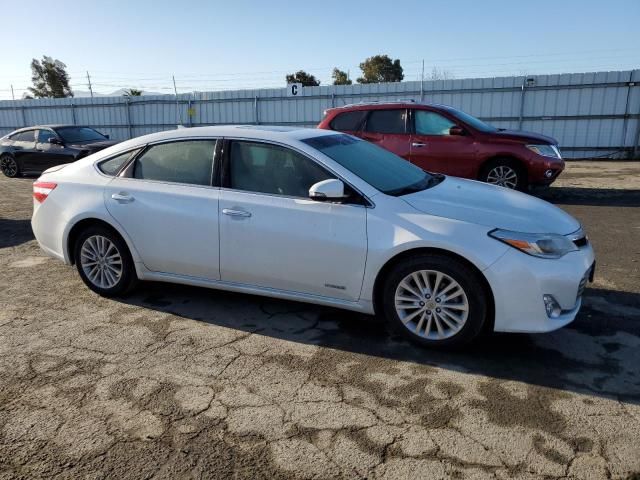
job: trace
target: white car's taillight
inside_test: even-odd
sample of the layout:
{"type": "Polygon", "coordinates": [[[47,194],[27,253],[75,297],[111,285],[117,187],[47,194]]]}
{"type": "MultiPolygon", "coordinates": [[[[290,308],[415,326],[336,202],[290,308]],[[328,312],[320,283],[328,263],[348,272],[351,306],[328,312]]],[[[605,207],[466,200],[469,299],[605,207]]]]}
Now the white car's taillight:
{"type": "Polygon", "coordinates": [[[33,197],[38,203],[43,203],[51,192],[56,188],[57,184],[50,182],[42,182],[36,181],[33,185],[33,197]]]}

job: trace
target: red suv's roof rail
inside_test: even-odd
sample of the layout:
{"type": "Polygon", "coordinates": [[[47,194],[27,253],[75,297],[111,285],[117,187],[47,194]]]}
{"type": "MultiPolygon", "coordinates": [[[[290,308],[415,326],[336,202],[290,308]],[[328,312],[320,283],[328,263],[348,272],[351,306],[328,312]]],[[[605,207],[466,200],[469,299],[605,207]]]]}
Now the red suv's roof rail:
{"type": "Polygon", "coordinates": [[[334,107],[337,108],[353,107],[360,106],[376,105],[397,104],[403,104],[410,103],[415,104],[420,103],[415,100],[411,99],[402,99],[404,100],[386,101],[370,101],[348,104],[338,107],[334,107]]]}

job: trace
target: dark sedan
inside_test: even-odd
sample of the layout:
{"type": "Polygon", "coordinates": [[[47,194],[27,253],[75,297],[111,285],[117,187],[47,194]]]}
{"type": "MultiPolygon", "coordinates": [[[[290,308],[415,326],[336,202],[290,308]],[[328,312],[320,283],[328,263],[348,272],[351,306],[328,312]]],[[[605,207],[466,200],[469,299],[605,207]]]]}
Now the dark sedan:
{"type": "Polygon", "coordinates": [[[0,138],[0,168],[7,177],[14,177],[24,174],[39,174],[50,167],[71,162],[117,143],[105,135],[91,128],[83,126],[55,125],[31,127],[20,129],[0,138]]]}

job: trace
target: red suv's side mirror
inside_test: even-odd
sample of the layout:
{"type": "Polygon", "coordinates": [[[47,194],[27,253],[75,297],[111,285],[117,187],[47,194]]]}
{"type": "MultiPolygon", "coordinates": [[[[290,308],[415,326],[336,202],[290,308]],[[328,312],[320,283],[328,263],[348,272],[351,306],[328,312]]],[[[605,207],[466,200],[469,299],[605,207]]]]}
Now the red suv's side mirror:
{"type": "Polygon", "coordinates": [[[458,126],[452,126],[449,131],[450,136],[451,135],[455,135],[462,136],[466,134],[465,130],[462,127],[458,126]]]}

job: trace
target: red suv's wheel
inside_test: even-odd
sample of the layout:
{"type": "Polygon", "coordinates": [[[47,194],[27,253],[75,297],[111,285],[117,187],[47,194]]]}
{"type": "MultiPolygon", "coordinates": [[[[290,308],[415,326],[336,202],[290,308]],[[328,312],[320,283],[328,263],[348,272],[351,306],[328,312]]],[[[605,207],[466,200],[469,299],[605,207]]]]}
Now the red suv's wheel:
{"type": "Polygon", "coordinates": [[[503,159],[496,159],[489,162],[483,167],[480,177],[480,181],[516,190],[523,190],[527,188],[526,171],[516,161],[507,158],[503,159]]]}

